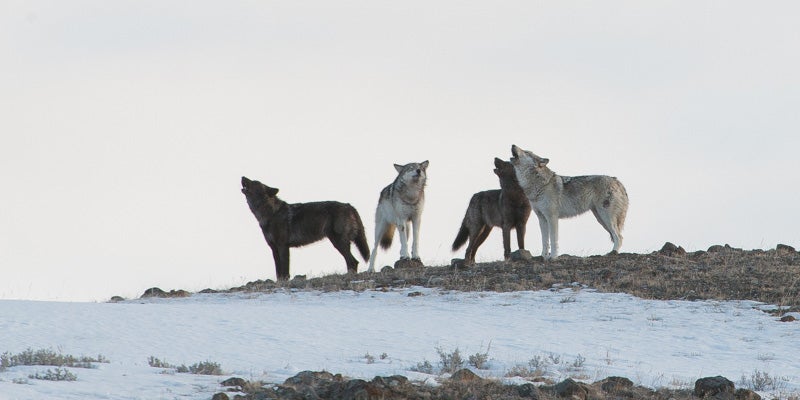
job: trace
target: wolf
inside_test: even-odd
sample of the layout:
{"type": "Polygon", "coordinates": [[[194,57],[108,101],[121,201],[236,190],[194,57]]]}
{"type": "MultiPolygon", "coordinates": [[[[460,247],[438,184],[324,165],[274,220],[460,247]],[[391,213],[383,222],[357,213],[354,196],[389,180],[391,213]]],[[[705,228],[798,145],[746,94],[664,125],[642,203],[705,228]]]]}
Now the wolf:
{"type": "Polygon", "coordinates": [[[358,262],[350,251],[350,243],[354,242],[363,259],[367,261],[370,253],[363,224],[357,210],[349,204],[333,201],[329,201],[289,204],[276,196],[280,189],[270,187],[258,181],[242,177],[241,184],[248,205],[258,222],[265,238],[272,251],[278,280],[288,280],[290,276],[289,271],[289,249],[313,243],[327,237],[344,258],[349,273],[357,273],[358,262]]]}
{"type": "Polygon", "coordinates": [[[460,228],[452,246],[452,251],[457,251],[469,239],[466,251],[464,264],[468,266],[474,264],[476,251],[489,235],[493,227],[502,227],[504,256],[507,261],[510,257],[510,229],[516,229],[517,243],[520,250],[525,250],[524,240],[527,221],[531,212],[531,206],[516,177],[515,169],[511,163],[495,157],[494,162],[495,167],[494,172],[499,178],[501,190],[489,190],[476,193],[471,198],[460,228]]]}
{"type": "Polygon", "coordinates": [[[597,220],[610,235],[613,245],[612,253],[619,252],[623,238],[621,234],[624,225],[629,203],[626,190],[622,183],[615,177],[599,175],[569,177],[558,175],[547,167],[549,160],[512,144],[512,155],[511,162],[514,166],[517,178],[538,218],[542,236],[542,256],[546,259],[554,259],[558,257],[558,218],[567,218],[579,215],[591,210],[597,220]]]}
{"type": "Polygon", "coordinates": [[[419,260],[418,247],[421,220],[425,199],[425,190],[429,160],[419,163],[410,163],[403,165],[393,164],[398,174],[394,181],[383,189],[380,194],[375,219],[375,243],[370,256],[368,272],[374,272],[374,264],[379,244],[384,249],[389,248],[393,240],[395,228],[400,231],[400,241],[401,245],[400,254],[401,259],[409,259],[408,246],[409,225],[413,225],[413,241],[410,258],[419,260]]]}

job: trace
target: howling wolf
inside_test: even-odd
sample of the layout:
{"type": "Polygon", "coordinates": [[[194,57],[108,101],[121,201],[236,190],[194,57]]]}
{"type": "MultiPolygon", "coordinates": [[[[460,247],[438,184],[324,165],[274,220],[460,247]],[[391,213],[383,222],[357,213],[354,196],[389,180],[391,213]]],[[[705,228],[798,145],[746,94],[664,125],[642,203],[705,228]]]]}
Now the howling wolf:
{"type": "Polygon", "coordinates": [[[538,218],[542,236],[542,257],[553,259],[558,258],[558,218],[567,218],[579,215],[591,210],[598,221],[610,235],[614,245],[612,252],[618,252],[622,242],[622,232],[628,207],[628,196],[622,183],[615,177],[598,175],[570,177],[558,175],[547,167],[549,160],[512,144],[512,162],[519,182],[526,194],[538,218]]]}
{"type": "Polygon", "coordinates": [[[401,259],[409,259],[408,244],[409,224],[413,224],[413,243],[410,257],[419,261],[418,248],[419,232],[424,202],[424,189],[426,184],[428,161],[420,163],[411,163],[404,165],[393,165],[399,174],[392,184],[388,185],[381,191],[376,212],[375,243],[370,257],[368,272],[374,272],[374,266],[378,245],[386,249],[391,245],[394,235],[395,227],[399,230],[401,247],[400,253],[401,259]]]}
{"type": "Polygon", "coordinates": [[[476,193],[472,196],[460,228],[452,247],[453,252],[457,250],[469,239],[466,251],[464,264],[468,266],[474,264],[476,251],[489,235],[493,227],[502,227],[504,256],[507,261],[510,257],[510,230],[515,228],[519,250],[525,249],[524,238],[526,230],[526,224],[531,211],[531,206],[524,192],[518,183],[513,165],[496,157],[494,161],[495,167],[494,172],[499,178],[501,189],[484,191],[476,193]]]}
{"type": "Polygon", "coordinates": [[[279,190],[242,176],[242,192],[245,196],[250,209],[258,221],[265,239],[272,250],[278,280],[288,280],[290,276],[289,271],[289,247],[300,247],[321,240],[326,236],[345,259],[348,272],[356,273],[358,262],[350,252],[350,243],[354,242],[364,260],[367,261],[370,252],[361,219],[356,209],[349,204],[331,201],[289,204],[275,196],[279,190]]]}

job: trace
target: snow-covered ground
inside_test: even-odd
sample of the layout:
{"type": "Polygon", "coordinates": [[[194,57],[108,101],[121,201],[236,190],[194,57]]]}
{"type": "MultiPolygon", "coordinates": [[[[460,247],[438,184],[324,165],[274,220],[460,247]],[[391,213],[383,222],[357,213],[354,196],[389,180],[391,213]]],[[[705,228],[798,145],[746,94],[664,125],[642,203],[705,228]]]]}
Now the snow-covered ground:
{"type": "Polygon", "coordinates": [[[786,394],[800,392],[800,364],[795,355],[800,338],[799,323],[783,323],[757,308],[764,306],[753,302],[727,302],[649,301],[622,294],[606,294],[570,288],[546,291],[501,293],[466,293],[417,288],[387,291],[296,292],[288,291],[266,294],[209,294],[180,299],[132,300],[120,303],[91,303],[0,301],[0,351],[16,354],[29,349],[48,349],[75,356],[103,356],[109,360],[93,369],[70,368],[78,380],[71,382],[53,382],[27,378],[30,374],[43,373],[53,367],[12,367],[0,373],[0,399],[207,399],[220,390],[218,382],[232,375],[278,383],[302,370],[325,370],[355,378],[399,374],[433,383],[436,377],[410,370],[426,360],[436,368],[440,351],[449,353],[458,348],[463,358],[488,351],[488,369],[476,370],[480,375],[501,378],[516,367],[530,367],[529,361],[537,358],[553,380],[573,377],[590,382],[614,375],[628,377],[636,383],[651,387],[691,387],[698,377],[722,375],[737,383],[757,373],[778,379],[777,391],[786,394]],[[149,367],[149,356],[177,366],[207,361],[219,363],[226,376],[202,376],[149,367]]]}

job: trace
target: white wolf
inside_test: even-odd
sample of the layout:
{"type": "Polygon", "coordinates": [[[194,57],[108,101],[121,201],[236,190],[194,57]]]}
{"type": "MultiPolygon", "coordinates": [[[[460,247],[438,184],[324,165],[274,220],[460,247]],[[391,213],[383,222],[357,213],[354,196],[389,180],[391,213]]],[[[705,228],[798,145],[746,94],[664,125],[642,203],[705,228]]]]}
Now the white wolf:
{"type": "Polygon", "coordinates": [[[391,245],[394,235],[395,227],[399,230],[401,247],[400,252],[401,259],[409,259],[408,246],[409,225],[413,223],[413,243],[411,251],[411,258],[419,260],[418,247],[421,216],[424,205],[424,191],[427,176],[426,171],[429,163],[427,160],[421,163],[411,163],[404,165],[393,165],[399,174],[394,182],[383,189],[380,195],[376,212],[375,239],[375,244],[370,257],[368,272],[373,272],[378,245],[386,249],[391,245]]]}
{"type": "Polygon", "coordinates": [[[618,252],[623,239],[621,234],[624,224],[628,207],[628,196],[622,183],[614,177],[598,175],[570,177],[558,175],[547,167],[549,160],[512,144],[512,162],[519,182],[530,202],[533,210],[537,214],[542,235],[542,256],[546,259],[554,259],[558,257],[558,219],[576,216],[591,210],[598,221],[610,235],[614,244],[612,252],[618,252]]]}

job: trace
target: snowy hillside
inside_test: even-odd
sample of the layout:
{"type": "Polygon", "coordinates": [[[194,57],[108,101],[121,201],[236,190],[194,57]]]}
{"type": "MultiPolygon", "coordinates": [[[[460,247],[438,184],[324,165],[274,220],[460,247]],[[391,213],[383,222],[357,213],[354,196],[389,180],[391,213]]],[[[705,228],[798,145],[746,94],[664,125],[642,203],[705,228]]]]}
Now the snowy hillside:
{"type": "Polygon", "coordinates": [[[49,381],[30,378],[56,368],[44,366],[13,366],[0,373],[0,399],[174,399],[207,399],[220,390],[218,383],[229,376],[278,383],[302,370],[323,370],[366,379],[379,375],[403,374],[413,380],[434,380],[435,376],[411,371],[427,361],[436,368],[440,352],[460,351],[463,357],[488,351],[488,364],[478,374],[522,383],[522,378],[505,378],[508,372],[538,360],[547,377],[557,380],[569,377],[590,382],[614,375],[628,377],[637,384],[652,387],[691,387],[698,377],[722,375],[740,384],[757,373],[776,378],[776,385],[763,391],[781,395],[800,392],[800,365],[794,355],[800,336],[796,323],[783,323],[758,309],[761,305],[753,302],[675,301],[649,301],[622,294],[604,294],[581,288],[511,293],[477,292],[466,293],[419,288],[387,290],[356,292],[281,291],[270,294],[198,294],[187,298],[134,300],[118,303],[62,303],[0,300],[0,351],[15,355],[28,349],[48,349],[75,356],[101,356],[110,362],[93,364],[96,368],[69,368],[76,381],[49,381]],[[173,365],[188,365],[208,361],[219,364],[225,376],[194,375],[148,365],[151,356],[173,365]]]}

